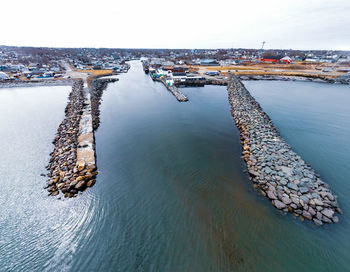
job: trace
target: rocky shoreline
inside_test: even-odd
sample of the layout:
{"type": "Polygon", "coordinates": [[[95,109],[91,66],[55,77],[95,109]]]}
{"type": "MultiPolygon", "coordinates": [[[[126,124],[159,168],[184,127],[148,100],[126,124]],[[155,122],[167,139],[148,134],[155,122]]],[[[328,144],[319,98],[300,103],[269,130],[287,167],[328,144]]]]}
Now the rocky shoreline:
{"type": "Polygon", "coordinates": [[[333,79],[327,78],[305,77],[299,76],[282,76],[266,75],[262,76],[258,75],[249,75],[251,76],[246,75],[242,75],[237,77],[241,80],[260,80],[281,81],[299,81],[328,83],[337,84],[350,84],[350,76],[346,77],[346,75],[333,79]]]}
{"type": "Polygon", "coordinates": [[[48,179],[46,188],[51,196],[57,196],[61,193],[66,197],[75,197],[78,193],[95,184],[97,174],[94,132],[98,128],[99,120],[99,106],[103,91],[109,82],[117,81],[115,79],[92,79],[89,91],[84,88],[83,80],[78,80],[73,83],[72,90],[69,96],[69,100],[65,110],[65,118],[59,126],[56,137],[53,142],[54,146],[49,163],[47,166],[49,181],[48,179]]]}
{"type": "Polygon", "coordinates": [[[290,147],[282,138],[268,116],[237,77],[232,75],[228,85],[228,95],[231,106],[231,113],[240,132],[243,151],[243,158],[247,165],[250,178],[254,183],[254,188],[259,188],[262,194],[269,199],[276,208],[286,213],[291,212],[294,216],[298,216],[302,219],[312,220],[315,224],[320,225],[324,223],[337,223],[339,219],[336,213],[341,213],[335,196],[330,190],[328,185],[322,181],[319,175],[298,155],[290,147]]]}
{"type": "Polygon", "coordinates": [[[103,92],[106,88],[108,84],[108,83],[117,81],[120,79],[114,78],[108,78],[104,77],[106,78],[95,79],[90,82],[90,87],[89,91],[91,99],[92,119],[93,124],[93,128],[94,130],[98,129],[99,125],[100,125],[100,121],[99,117],[100,113],[99,107],[101,103],[101,99],[103,94],[103,92]]]}

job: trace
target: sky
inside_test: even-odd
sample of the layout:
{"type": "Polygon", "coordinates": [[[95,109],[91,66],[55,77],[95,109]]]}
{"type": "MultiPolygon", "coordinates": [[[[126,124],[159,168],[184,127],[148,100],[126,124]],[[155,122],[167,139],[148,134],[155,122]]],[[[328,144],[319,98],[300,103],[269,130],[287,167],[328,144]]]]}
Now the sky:
{"type": "Polygon", "coordinates": [[[246,0],[242,1],[230,0],[195,1],[191,0],[162,1],[110,0],[62,0],[58,1],[36,0],[1,1],[0,28],[0,45],[59,47],[90,47],[131,48],[260,48],[264,40],[266,49],[278,48],[285,49],[319,49],[350,50],[350,0],[246,0]]]}

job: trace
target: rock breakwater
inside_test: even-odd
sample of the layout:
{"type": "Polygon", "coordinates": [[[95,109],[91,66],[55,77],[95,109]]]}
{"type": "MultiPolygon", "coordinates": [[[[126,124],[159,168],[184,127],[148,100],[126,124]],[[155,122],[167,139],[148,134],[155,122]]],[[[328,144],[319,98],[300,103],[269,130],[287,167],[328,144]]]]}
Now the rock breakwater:
{"type": "Polygon", "coordinates": [[[330,190],[328,185],[322,181],[320,177],[300,156],[296,154],[280,135],[271,120],[237,77],[232,74],[228,86],[228,91],[229,101],[231,105],[231,113],[240,132],[242,146],[243,148],[243,158],[247,165],[249,174],[251,179],[254,183],[254,187],[260,188],[261,193],[269,199],[276,208],[286,213],[291,212],[294,216],[299,216],[303,219],[311,220],[318,225],[325,223],[338,223],[338,217],[335,213],[341,213],[336,198],[330,190]]]}
{"type": "Polygon", "coordinates": [[[54,148],[47,168],[49,172],[48,177],[47,189],[50,195],[55,196],[62,192],[65,197],[75,197],[78,193],[95,184],[97,173],[98,175],[96,164],[94,130],[99,126],[99,106],[103,91],[108,83],[116,80],[104,79],[92,80],[90,90],[84,89],[82,80],[75,81],[73,85],[65,111],[65,118],[59,126],[56,137],[53,142],[54,148]]]}
{"type": "Polygon", "coordinates": [[[164,84],[169,91],[174,95],[179,102],[184,102],[188,101],[188,99],[183,93],[179,91],[177,87],[175,85],[171,86],[165,83],[167,82],[163,79],[159,80],[164,84]]]}

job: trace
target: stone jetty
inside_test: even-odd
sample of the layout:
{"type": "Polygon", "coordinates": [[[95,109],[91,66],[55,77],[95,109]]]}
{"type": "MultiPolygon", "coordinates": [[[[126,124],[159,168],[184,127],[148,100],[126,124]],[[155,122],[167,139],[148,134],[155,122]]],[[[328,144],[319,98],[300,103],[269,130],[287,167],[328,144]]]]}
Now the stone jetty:
{"type": "Polygon", "coordinates": [[[286,213],[291,212],[294,216],[298,216],[302,219],[312,220],[315,224],[320,225],[324,223],[338,223],[338,218],[337,213],[341,213],[336,197],[330,190],[329,187],[301,157],[294,152],[288,144],[284,141],[268,116],[237,77],[232,75],[227,87],[232,116],[240,132],[242,146],[243,148],[243,158],[247,165],[249,174],[255,188],[259,188],[262,194],[268,198],[276,208],[286,213]]]}
{"type": "Polygon", "coordinates": [[[95,184],[97,174],[94,132],[99,127],[99,106],[103,91],[109,82],[115,81],[118,79],[93,79],[90,83],[90,89],[84,89],[82,80],[78,80],[74,82],[65,111],[65,118],[59,126],[56,137],[53,142],[54,148],[47,168],[49,172],[48,175],[49,179],[46,187],[50,195],[55,196],[61,192],[66,197],[75,197],[78,193],[95,184]]]}
{"type": "Polygon", "coordinates": [[[188,101],[188,99],[183,93],[179,91],[177,87],[175,85],[171,86],[167,85],[165,79],[160,79],[160,80],[166,87],[176,98],[179,102],[184,102],[188,101]]]}
{"type": "Polygon", "coordinates": [[[106,78],[102,79],[95,79],[90,82],[90,87],[89,91],[91,99],[91,105],[92,113],[91,111],[92,116],[93,128],[95,130],[97,130],[100,124],[100,120],[99,118],[100,112],[99,107],[101,103],[101,99],[103,94],[103,92],[106,88],[108,84],[108,83],[118,81],[118,79],[116,78],[106,78]]]}

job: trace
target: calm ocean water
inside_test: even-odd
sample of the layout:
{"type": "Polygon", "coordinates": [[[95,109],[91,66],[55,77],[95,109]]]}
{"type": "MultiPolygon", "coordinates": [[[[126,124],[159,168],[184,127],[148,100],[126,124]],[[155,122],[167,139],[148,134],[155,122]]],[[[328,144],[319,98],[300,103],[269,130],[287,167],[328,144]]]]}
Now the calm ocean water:
{"type": "Polygon", "coordinates": [[[101,106],[101,125],[96,134],[97,160],[99,171],[96,185],[75,199],[57,200],[47,195],[44,189],[45,179],[39,175],[45,171],[56,129],[63,118],[69,87],[50,87],[11,89],[0,89],[1,150],[0,165],[0,271],[347,271],[350,264],[350,229],[347,214],[350,208],[349,162],[350,116],[350,88],[346,86],[299,82],[271,82],[267,81],[245,82],[247,87],[261,104],[289,144],[320,173],[339,197],[340,205],[344,211],[339,224],[319,228],[308,222],[301,222],[290,216],[284,216],[254,189],[245,172],[246,167],[242,161],[239,135],[230,114],[226,88],[217,86],[181,89],[189,98],[190,102],[180,103],[159,83],[154,82],[143,72],[140,62],[133,62],[129,73],[120,75],[120,81],[109,85],[104,94],[101,106]]]}

